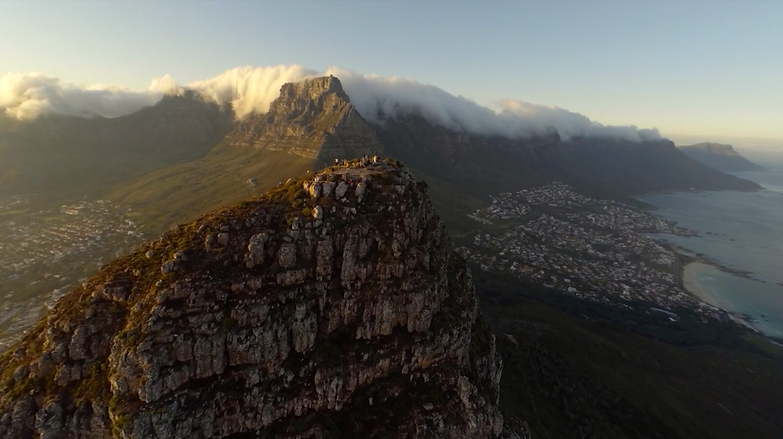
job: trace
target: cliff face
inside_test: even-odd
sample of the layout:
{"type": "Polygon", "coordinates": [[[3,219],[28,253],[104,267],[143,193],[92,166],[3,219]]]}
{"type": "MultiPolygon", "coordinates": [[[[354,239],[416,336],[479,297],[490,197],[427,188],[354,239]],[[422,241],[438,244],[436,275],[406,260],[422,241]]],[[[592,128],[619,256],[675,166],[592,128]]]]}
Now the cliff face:
{"type": "Polygon", "coordinates": [[[555,128],[550,128],[548,135],[521,139],[512,139],[507,137],[482,135],[455,131],[451,129],[431,124],[420,116],[410,114],[384,120],[382,126],[376,127],[383,144],[398,153],[403,154],[413,152],[425,153],[445,159],[459,160],[468,156],[473,153],[484,153],[496,151],[513,152],[518,159],[537,161],[536,155],[542,147],[555,148],[560,142],[560,137],[555,128]]]}
{"type": "Polygon", "coordinates": [[[563,167],[563,174],[567,174],[563,180],[579,188],[594,188],[600,192],[613,192],[623,195],[638,195],[650,192],[688,190],[757,190],[761,187],[754,182],[730,175],[702,164],[690,158],[681,151],[670,140],[662,140],[636,143],[615,139],[587,139],[574,139],[564,144],[563,154],[568,160],[563,167]]]}
{"type": "Polygon", "coordinates": [[[316,159],[318,163],[325,164],[336,158],[340,159],[358,157],[364,154],[372,155],[383,149],[372,127],[366,122],[352,105],[339,80],[331,76],[311,79],[295,83],[288,83],[281,88],[280,95],[270,106],[269,111],[265,114],[252,116],[241,122],[229,137],[232,144],[287,152],[309,158],[316,159]]]}
{"type": "Polygon", "coordinates": [[[392,161],[332,168],[288,183],[258,199],[216,212],[174,230],[107,266],[69,295],[17,346],[0,356],[0,438],[62,438],[379,437],[491,438],[500,436],[503,423],[498,407],[498,387],[502,368],[493,336],[479,316],[471,277],[463,261],[452,252],[450,241],[427,196],[426,186],[392,161]]]}
{"type": "Polygon", "coordinates": [[[420,117],[410,115],[387,120],[377,128],[381,140],[389,153],[409,163],[424,174],[434,176],[476,196],[539,185],[555,180],[567,182],[579,190],[601,198],[625,197],[659,191],[699,189],[714,190],[752,190],[760,188],[757,184],[726,174],[697,162],[685,155],[668,140],[633,142],[616,138],[577,138],[562,140],[554,129],[547,135],[522,139],[510,139],[505,137],[473,135],[431,125],[420,117]]]}

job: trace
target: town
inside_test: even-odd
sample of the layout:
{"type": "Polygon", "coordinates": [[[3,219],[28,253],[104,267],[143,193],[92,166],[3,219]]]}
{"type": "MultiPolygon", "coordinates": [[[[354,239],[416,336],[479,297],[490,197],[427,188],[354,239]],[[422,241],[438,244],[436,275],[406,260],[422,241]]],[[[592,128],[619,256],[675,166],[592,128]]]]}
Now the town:
{"type": "Polygon", "coordinates": [[[26,196],[0,198],[0,234],[3,238],[0,242],[0,349],[7,347],[20,337],[40,319],[47,309],[53,307],[57,300],[83,280],[96,272],[100,265],[116,257],[142,241],[143,237],[136,223],[129,217],[130,213],[105,200],[91,201],[82,201],[57,207],[39,207],[26,196]]]}
{"type": "Polygon", "coordinates": [[[640,300],[657,305],[654,309],[677,317],[670,311],[680,307],[695,308],[706,315],[717,317],[721,311],[696,299],[681,288],[678,281],[680,267],[676,253],[644,234],[654,233],[694,235],[672,222],[615,201],[592,199],[579,194],[563,183],[552,183],[539,188],[503,193],[492,198],[492,205],[467,215],[479,224],[466,240],[458,243],[456,251],[483,270],[505,272],[540,283],[547,287],[588,300],[608,303],[611,298],[621,303],[640,300]]]}
{"type": "MultiPolygon", "coordinates": [[[[642,300],[656,305],[656,309],[666,313],[680,307],[696,308],[706,315],[719,316],[721,311],[696,299],[681,288],[678,281],[680,267],[673,251],[646,235],[654,233],[689,235],[693,233],[671,222],[615,201],[592,199],[577,193],[564,183],[552,183],[539,188],[503,193],[493,197],[491,205],[467,215],[478,224],[467,238],[457,239],[456,250],[482,270],[507,272],[579,298],[600,302],[642,300]]],[[[104,263],[122,254],[141,242],[144,238],[130,212],[104,200],[79,202],[48,209],[33,209],[25,197],[0,198],[0,233],[4,238],[0,244],[0,349],[7,347],[24,335],[57,300],[95,272],[104,263]]]]}

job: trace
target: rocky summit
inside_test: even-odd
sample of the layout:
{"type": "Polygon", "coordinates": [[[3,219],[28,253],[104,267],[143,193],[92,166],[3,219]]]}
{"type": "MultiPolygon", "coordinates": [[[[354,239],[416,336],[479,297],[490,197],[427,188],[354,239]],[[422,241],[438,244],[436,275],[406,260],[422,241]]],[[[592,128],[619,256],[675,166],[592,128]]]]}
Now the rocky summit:
{"type": "Polygon", "coordinates": [[[451,241],[428,199],[426,183],[416,181],[397,161],[366,157],[288,181],[260,197],[209,214],[189,224],[178,226],[112,263],[64,297],[24,339],[0,357],[0,437],[7,439],[40,438],[376,438],[492,438],[515,434],[505,431],[498,403],[502,364],[495,347],[495,338],[480,316],[471,276],[463,260],[452,251],[451,241]]]}

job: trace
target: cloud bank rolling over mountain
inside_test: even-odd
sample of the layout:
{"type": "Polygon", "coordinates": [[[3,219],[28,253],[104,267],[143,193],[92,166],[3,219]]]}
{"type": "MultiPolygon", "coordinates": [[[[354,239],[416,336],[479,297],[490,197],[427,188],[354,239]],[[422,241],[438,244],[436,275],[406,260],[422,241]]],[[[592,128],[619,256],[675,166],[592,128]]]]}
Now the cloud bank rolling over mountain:
{"type": "Polygon", "coordinates": [[[87,86],[79,86],[63,83],[57,78],[48,77],[40,73],[28,73],[20,74],[11,73],[0,76],[0,113],[21,120],[29,120],[45,114],[69,115],[87,117],[98,115],[106,117],[115,117],[129,114],[143,107],[154,105],[161,97],[160,93],[137,93],[121,86],[99,84],[87,86]]]}
{"type": "Polygon", "coordinates": [[[363,116],[373,122],[382,123],[383,119],[411,113],[420,115],[433,124],[469,133],[517,138],[546,133],[548,127],[555,127],[563,138],[578,136],[603,137],[615,137],[635,141],[660,139],[658,129],[639,129],[635,126],[609,126],[598,123],[581,114],[556,107],[539,105],[511,99],[499,101],[494,109],[483,106],[465,97],[453,95],[435,86],[410,79],[369,75],[334,67],[321,72],[296,65],[282,65],[270,67],[241,67],[228,70],[218,76],[181,86],[168,76],[153,80],[145,92],[135,92],[123,87],[103,85],[79,86],[65,83],[39,73],[9,74],[0,77],[0,112],[17,119],[28,120],[48,113],[88,117],[96,115],[114,117],[131,113],[143,107],[153,105],[165,94],[178,94],[187,89],[197,91],[206,99],[222,105],[231,105],[238,120],[254,113],[266,113],[271,102],[278,96],[282,84],[330,74],[340,79],[351,101],[363,116]]]}

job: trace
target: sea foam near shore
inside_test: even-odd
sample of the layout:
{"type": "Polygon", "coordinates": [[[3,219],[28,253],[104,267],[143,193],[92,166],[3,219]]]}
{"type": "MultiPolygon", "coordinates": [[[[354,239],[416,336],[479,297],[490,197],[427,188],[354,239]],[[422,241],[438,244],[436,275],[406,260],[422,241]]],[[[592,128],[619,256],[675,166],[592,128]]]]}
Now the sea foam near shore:
{"type": "Polygon", "coordinates": [[[699,283],[699,277],[714,275],[720,273],[719,269],[711,265],[700,262],[693,262],[686,265],[683,269],[683,286],[687,291],[706,303],[723,309],[726,305],[725,301],[721,300],[719,296],[709,289],[702,287],[699,283]]]}

